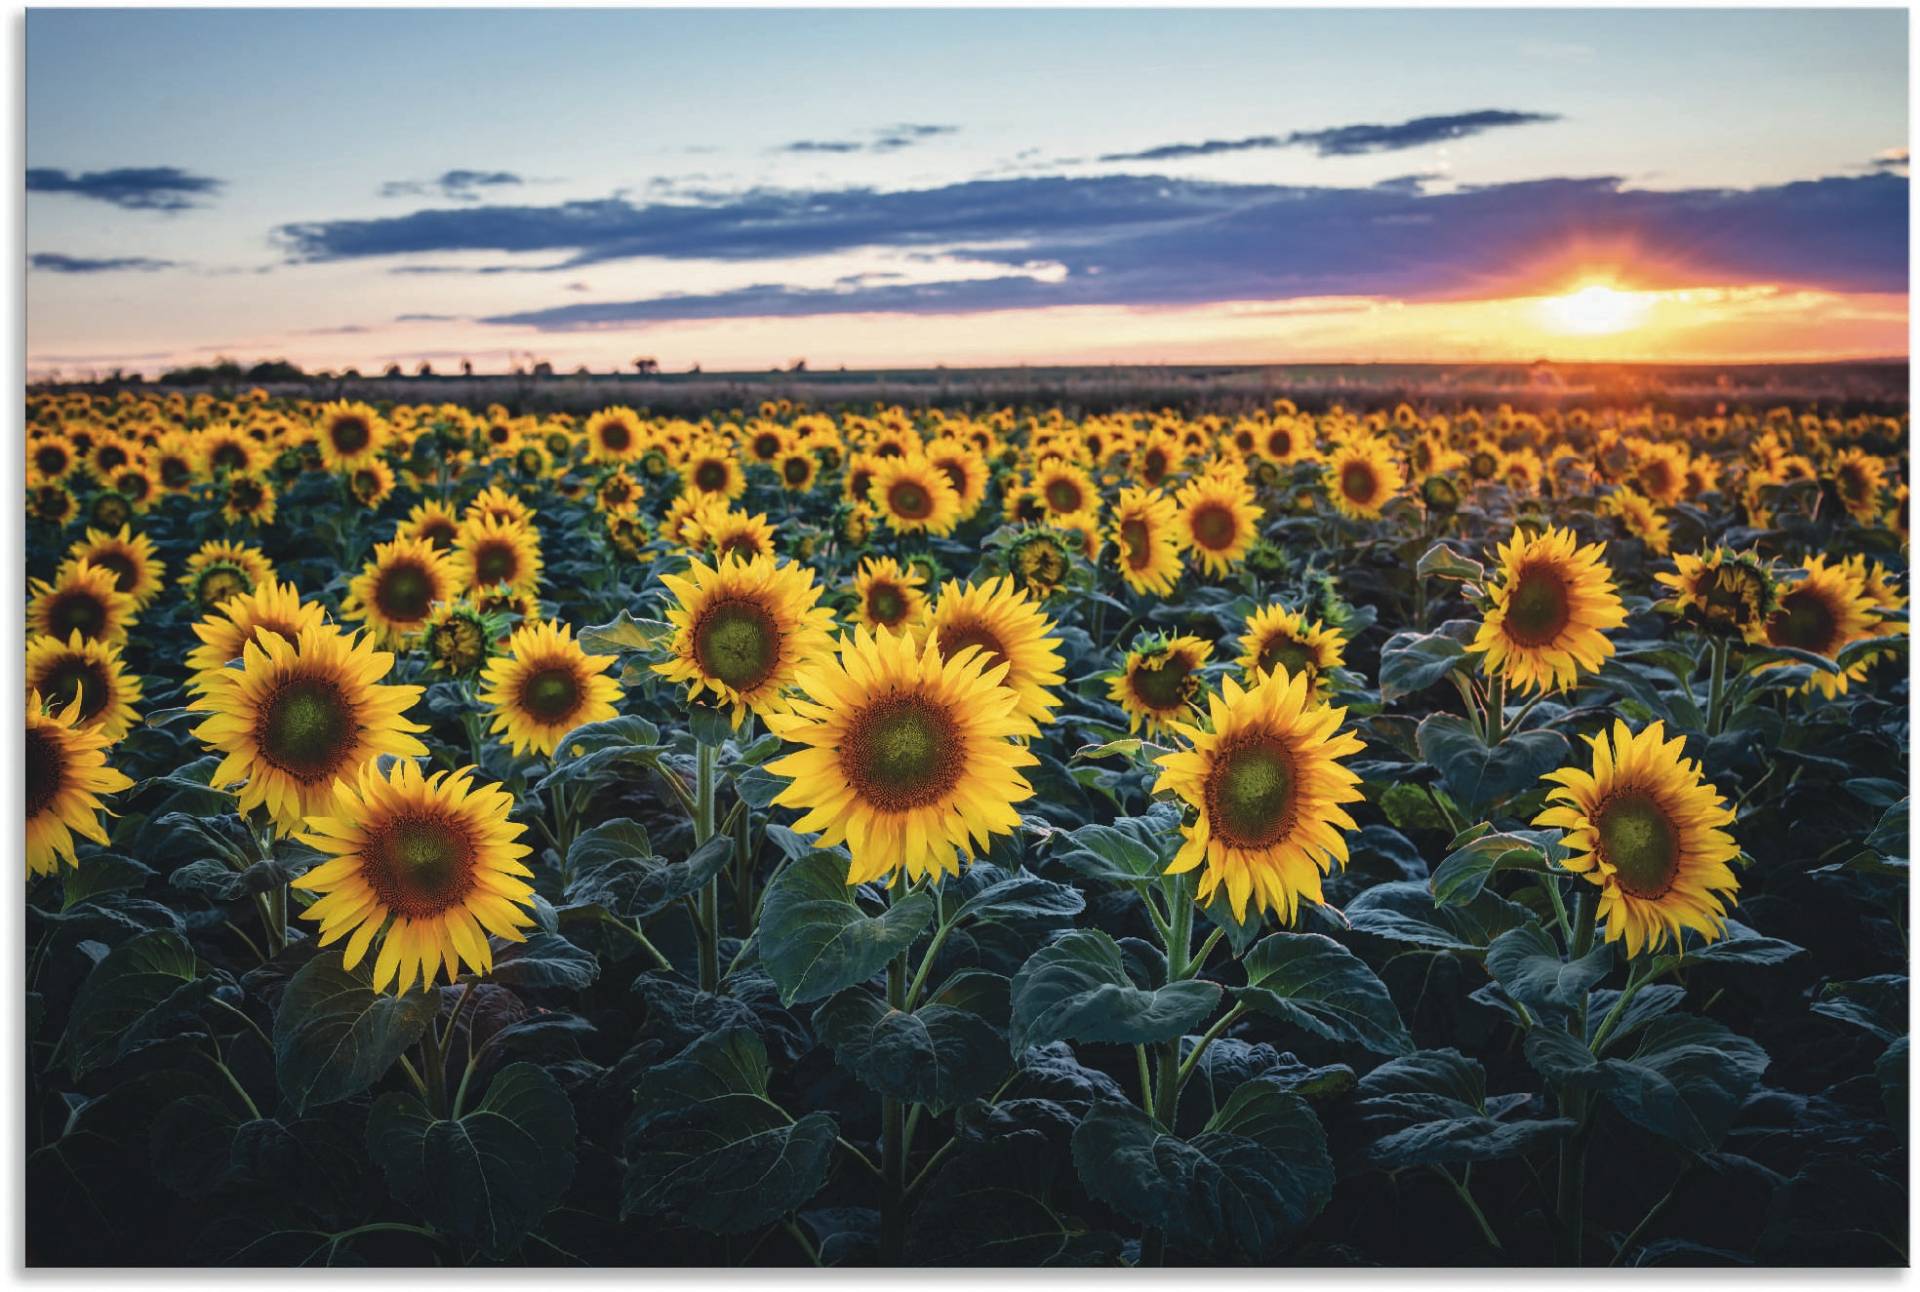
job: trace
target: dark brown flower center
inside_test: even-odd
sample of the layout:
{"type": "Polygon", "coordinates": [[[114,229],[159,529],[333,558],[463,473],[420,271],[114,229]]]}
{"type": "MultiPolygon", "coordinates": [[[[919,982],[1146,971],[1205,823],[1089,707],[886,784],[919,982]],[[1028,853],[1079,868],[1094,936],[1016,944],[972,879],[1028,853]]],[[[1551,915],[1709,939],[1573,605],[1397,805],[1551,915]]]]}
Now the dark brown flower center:
{"type": "Polygon", "coordinates": [[[65,779],[64,746],[44,728],[30,727],[25,734],[25,815],[29,823],[50,808],[58,796],[65,779]]]}
{"type": "Polygon", "coordinates": [[[1817,590],[1803,587],[1785,594],[1775,615],[1767,623],[1767,633],[1770,644],[1805,650],[1831,656],[1837,652],[1839,616],[1831,602],[1817,590]]]}
{"type": "Polygon", "coordinates": [[[894,627],[906,617],[908,604],[904,591],[900,586],[889,581],[876,581],[870,585],[867,595],[867,610],[870,618],[880,625],[894,627]]]}
{"type": "Polygon", "coordinates": [[[998,636],[986,625],[976,619],[959,619],[939,629],[937,637],[938,650],[943,657],[951,659],[970,646],[980,647],[981,668],[990,670],[1007,661],[1006,648],[998,636]]]}
{"type": "Polygon", "coordinates": [[[863,803],[887,812],[905,811],[940,801],[958,783],[965,769],[965,751],[958,726],[951,712],[931,698],[909,694],[882,699],[856,714],[846,727],[840,751],[840,765],[849,783],[863,803]]]}
{"type": "Polygon", "coordinates": [[[1505,623],[1508,636],[1523,647],[1543,647],[1555,641],[1570,623],[1572,612],[1568,585],[1557,570],[1546,564],[1536,562],[1521,567],[1509,593],[1505,623]]]}
{"type": "Polygon", "coordinates": [[[1371,503],[1379,489],[1379,479],[1371,465],[1363,462],[1350,462],[1343,467],[1340,479],[1342,492],[1348,500],[1356,504],[1365,505],[1371,503]]]}
{"type": "Polygon", "coordinates": [[[523,681],[519,697],[521,707],[543,724],[555,725],[564,721],[580,708],[583,697],[581,679],[571,664],[559,663],[530,672],[523,681]]]}
{"type": "Polygon", "coordinates": [[[514,583],[517,579],[520,566],[519,556],[514,546],[506,540],[489,540],[476,546],[473,556],[473,561],[477,582],[484,584],[514,583]]]}
{"type": "Polygon", "coordinates": [[[78,655],[68,654],[58,658],[37,677],[30,680],[30,686],[63,712],[78,693],[81,702],[78,723],[90,722],[104,708],[109,695],[109,678],[106,668],[98,661],[78,655]]]}
{"type": "Polygon", "coordinates": [[[105,629],[109,613],[107,604],[90,589],[74,588],[57,593],[51,598],[46,611],[46,627],[49,634],[64,641],[77,629],[84,638],[92,639],[101,636],[105,629]]]}
{"type": "Polygon", "coordinates": [[[331,440],[337,452],[344,456],[351,456],[366,450],[371,440],[371,429],[363,418],[351,414],[335,418],[329,429],[331,440]]]}
{"type": "Polygon", "coordinates": [[[761,462],[771,461],[777,456],[782,446],[779,436],[770,432],[763,432],[752,439],[753,454],[761,462]]]}
{"type": "Polygon", "coordinates": [[[1149,708],[1161,712],[1184,708],[1197,685],[1190,660],[1184,653],[1171,652],[1143,658],[1131,672],[1130,683],[1136,698],[1149,708]]]}
{"type": "Polygon", "coordinates": [[[374,592],[374,600],[384,615],[393,620],[407,622],[423,620],[431,610],[436,589],[435,582],[426,568],[415,560],[394,563],[381,573],[374,592]]]}
{"type": "Polygon", "coordinates": [[[1263,646],[1258,657],[1258,668],[1269,672],[1282,667],[1291,677],[1304,673],[1311,679],[1318,671],[1316,655],[1310,647],[1281,633],[1275,633],[1263,646]]]}
{"type": "Polygon", "coordinates": [[[784,480],[791,485],[803,484],[811,474],[812,464],[810,460],[802,457],[790,457],[783,463],[782,472],[784,480]]]}
{"type": "Polygon", "coordinates": [[[1078,512],[1084,505],[1084,494],[1077,482],[1067,478],[1055,478],[1047,484],[1045,494],[1049,507],[1056,512],[1066,514],[1078,512]]]}
{"type": "Polygon", "coordinates": [[[65,448],[56,444],[44,443],[36,447],[34,459],[36,469],[47,476],[57,476],[66,470],[70,459],[65,448]]]}
{"type": "Polygon", "coordinates": [[[1220,502],[1206,502],[1197,507],[1190,518],[1190,526],[1196,542],[1211,551],[1224,551],[1232,546],[1237,533],[1237,524],[1232,510],[1220,502]]]}
{"type": "Polygon", "coordinates": [[[113,549],[90,552],[86,559],[93,564],[114,573],[117,591],[130,592],[137,582],[139,572],[134,562],[123,550],[113,549]]]}
{"type": "Polygon", "coordinates": [[[1216,747],[1203,789],[1203,800],[1214,835],[1229,845],[1245,849],[1264,849],[1284,839],[1293,828],[1297,776],[1292,752],[1277,735],[1253,730],[1225,739],[1216,747]]]}
{"type": "Polygon", "coordinates": [[[623,452],[631,446],[633,438],[631,430],[623,423],[618,421],[610,421],[600,427],[600,437],[602,445],[607,449],[614,452],[623,452]]]}
{"type": "Polygon", "coordinates": [[[911,520],[924,520],[933,513],[933,495],[921,484],[912,480],[897,480],[889,488],[887,494],[888,507],[899,518],[911,520]]]}
{"type": "Polygon", "coordinates": [[[779,662],[780,634],[776,622],[761,603],[742,598],[728,598],[707,607],[694,624],[692,650],[702,670],[740,693],[754,690],[769,678],[779,662]]]}
{"type": "Polygon", "coordinates": [[[452,521],[435,515],[423,521],[416,530],[416,536],[429,542],[438,550],[448,550],[457,536],[457,527],[452,521]]]}
{"type": "Polygon", "coordinates": [[[254,733],[255,742],[264,760],[304,783],[324,782],[348,770],[343,762],[356,744],[358,726],[356,710],[339,686],[332,679],[308,676],[285,680],[260,710],[254,733]]]}
{"type": "Polygon", "coordinates": [[[362,876],[378,900],[398,917],[426,920],[459,905],[474,887],[475,851],[470,834],[462,823],[443,814],[423,812],[419,815],[399,817],[369,827],[361,853],[362,876]]]}
{"type": "Polygon", "coordinates": [[[704,492],[718,492],[725,488],[729,475],[726,465],[722,462],[709,459],[700,463],[694,474],[694,480],[697,488],[704,492]]]}
{"type": "Polygon", "coordinates": [[[1129,567],[1135,570],[1145,569],[1150,563],[1151,555],[1148,526],[1144,520],[1135,518],[1122,521],[1120,535],[1129,567]]]}
{"type": "Polygon", "coordinates": [[[1617,791],[1604,800],[1594,818],[1601,856],[1616,868],[1616,880],[1628,895],[1651,900],[1661,897],[1670,890],[1680,867],[1680,841],[1674,824],[1659,802],[1645,791],[1632,789],[1617,791]]]}

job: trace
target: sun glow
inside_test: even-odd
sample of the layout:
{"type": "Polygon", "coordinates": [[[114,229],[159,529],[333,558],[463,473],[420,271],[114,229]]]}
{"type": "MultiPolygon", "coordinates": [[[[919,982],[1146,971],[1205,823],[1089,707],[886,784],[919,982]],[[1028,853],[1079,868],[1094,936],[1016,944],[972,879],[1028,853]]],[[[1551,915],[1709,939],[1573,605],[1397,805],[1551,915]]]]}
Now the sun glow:
{"type": "Polygon", "coordinates": [[[1538,307],[1540,322],[1550,331],[1570,335],[1608,335],[1632,330],[1646,321],[1657,294],[1623,291],[1602,283],[1592,283],[1566,294],[1541,300],[1538,307]]]}

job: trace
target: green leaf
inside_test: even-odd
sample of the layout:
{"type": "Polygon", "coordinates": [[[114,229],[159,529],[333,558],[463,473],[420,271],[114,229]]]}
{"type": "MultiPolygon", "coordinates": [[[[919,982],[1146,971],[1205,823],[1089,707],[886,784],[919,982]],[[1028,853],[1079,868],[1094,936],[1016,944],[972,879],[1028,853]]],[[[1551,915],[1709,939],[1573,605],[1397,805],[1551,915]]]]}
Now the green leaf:
{"type": "Polygon", "coordinates": [[[1436,541],[1422,555],[1416,565],[1416,574],[1420,577],[1438,577],[1462,581],[1478,582],[1485,578],[1485,570],[1481,563],[1461,554],[1444,542],[1436,541]]]}
{"type": "Polygon", "coordinates": [[[1500,934],[1533,920],[1533,915],[1522,906],[1485,891],[1466,905],[1438,907],[1425,881],[1403,881],[1370,886],[1343,909],[1354,929],[1375,936],[1436,951],[1480,955],[1500,934]]]}
{"type": "Polygon", "coordinates": [[[1558,944],[1538,923],[1530,923],[1503,934],[1488,947],[1486,967],[1507,994],[1541,1015],[1558,1016],[1577,1007],[1613,967],[1613,947],[1603,941],[1578,960],[1563,961],[1558,944]]]}
{"type": "Polygon", "coordinates": [[[1558,861],[1567,854],[1558,841],[1558,832],[1515,831],[1478,835],[1450,853],[1432,873],[1431,885],[1436,905],[1462,905],[1478,897],[1497,869],[1544,870],[1550,860],[1558,861]]]}
{"type": "Polygon", "coordinates": [[[1199,1134],[1189,1142],[1168,1133],[1130,1103],[1106,1102],[1096,1105],[1074,1132],[1071,1149],[1080,1179],[1088,1193],[1137,1225],[1163,1230],[1172,1244],[1208,1252],[1234,1251],[1253,1261],[1267,1256],[1320,1212],[1331,1195],[1334,1173],[1321,1125],[1306,1101],[1263,1078],[1242,1084],[1199,1134]]]}
{"type": "Polygon", "coordinates": [[[967,1101],[991,1094],[1013,1067],[1003,1035],[990,1021],[968,1010],[944,1004],[927,1004],[909,1014],[893,1009],[865,989],[856,987],[838,994],[814,1012],[814,1025],[822,1041],[831,1046],[840,1065],[877,1094],[923,1105],[938,1116],[967,1101]]]}
{"type": "Polygon", "coordinates": [[[497,957],[489,981],[516,988],[585,990],[599,975],[599,962],[593,954],[556,934],[535,931],[524,942],[509,944],[497,957]]]}
{"type": "Polygon", "coordinates": [[[211,1191],[227,1174],[231,1166],[233,1147],[238,1129],[248,1116],[235,1110],[233,1100],[193,1094],[164,1106],[153,1119],[149,1142],[149,1157],[154,1177],[170,1189],[186,1197],[197,1197],[211,1191]]]}
{"type": "Polygon", "coordinates": [[[79,867],[61,869],[62,911],[69,911],[87,899],[115,892],[139,892],[154,873],[151,868],[135,859],[108,853],[96,853],[87,857],[79,867]]]}
{"type": "Polygon", "coordinates": [[[584,780],[594,781],[636,777],[638,773],[659,766],[666,747],[660,744],[658,729],[651,723],[635,716],[624,716],[575,728],[560,743],[553,756],[551,770],[538,782],[537,789],[584,780]]]}
{"type": "Polygon", "coordinates": [[[276,1075],[282,1093],[297,1113],[354,1096],[380,1080],[408,1047],[417,1041],[439,1009],[438,991],[418,990],[399,996],[372,990],[370,956],[350,972],[343,969],[340,951],[324,952],[307,962],[288,982],[275,1015],[273,1034],[276,1075]]]}
{"type": "Polygon", "coordinates": [[[1160,876],[1180,845],[1178,812],[1162,804],[1143,816],[1116,819],[1111,825],[1093,824],[1069,832],[1066,845],[1054,854],[1056,860],[1086,878],[1125,884],[1160,876]]]}
{"type": "Polygon", "coordinates": [[[699,891],[726,866],[732,855],[732,838],[717,834],[682,861],[670,862],[654,854],[645,828],[630,819],[617,817],[578,834],[568,853],[565,899],[568,906],[597,906],[625,920],[642,920],[699,891]]]}
{"type": "MultiPolygon", "coordinates": [[[[1419,1051],[1385,1062],[1360,1079],[1355,1107],[1364,1125],[1377,1136],[1367,1149],[1369,1159],[1388,1170],[1420,1165],[1480,1162],[1527,1154],[1572,1131],[1577,1123],[1567,1118],[1505,1120],[1498,1112],[1489,1112],[1483,1065],[1453,1049],[1419,1051]]],[[[1509,1108],[1519,1101],[1509,1098],[1500,1103],[1509,1108]]]]}
{"type": "Polygon", "coordinates": [[[1909,827],[1910,799],[1903,797],[1896,803],[1888,807],[1874,829],[1865,840],[1866,845],[1885,856],[1894,857],[1907,857],[1909,849],[1909,827]]]}
{"type": "Polygon", "coordinates": [[[70,1071],[76,1079],[98,1067],[116,1061],[144,1043],[166,1038],[184,1017],[194,1016],[222,980],[204,972],[192,947],[183,937],[165,929],[140,934],[114,948],[93,968],[75,998],[62,1046],[70,1071]]]}
{"type": "Polygon", "coordinates": [[[1386,703],[1417,693],[1439,682],[1451,673],[1467,664],[1468,657],[1461,643],[1445,633],[1429,633],[1401,632],[1396,634],[1382,647],[1379,672],[1381,700],[1386,703]]]}
{"type": "Polygon", "coordinates": [[[389,1093],[375,1102],[367,1126],[369,1155],[383,1170],[394,1196],[417,1210],[436,1230],[475,1245],[483,1255],[497,1259],[513,1254],[530,1231],[564,1196],[574,1173],[575,1118],[570,1101],[553,1077],[537,1066],[522,1062],[505,1067],[493,1078],[480,1105],[456,1119],[436,1119],[413,1093],[389,1093]]]}
{"type": "Polygon", "coordinates": [[[1488,747],[1463,717],[1438,712],[1421,721],[1415,739],[1422,758],[1439,771],[1450,793],[1463,804],[1480,805],[1495,803],[1535,785],[1543,775],[1563,765],[1570,755],[1566,738],[1553,730],[1535,729],[1511,733],[1496,746],[1488,747]]]}
{"type": "Polygon", "coordinates": [[[907,949],[935,914],[935,899],[926,891],[901,896],[879,916],[867,916],[854,901],[846,881],[846,859],[829,852],[817,852],[786,867],[766,890],[758,933],[761,962],[781,992],[783,1005],[821,999],[873,977],[895,956],[907,949]]]}
{"type": "Polygon", "coordinates": [[[1222,990],[1216,983],[1188,980],[1153,989],[1138,987],[1129,976],[1120,946],[1103,931],[1087,929],[1072,931],[1030,956],[1013,978],[1010,1047],[1015,1056],[1030,1048],[1062,1040],[1100,1043],[1141,1044],[1172,1040],[1197,1027],[1216,1007],[1222,990]]]}
{"type": "Polygon", "coordinates": [[[1900,974],[1884,974],[1858,980],[1828,982],[1823,986],[1820,999],[1811,1006],[1813,1012],[1858,1027],[1889,1043],[1905,1033],[1908,1016],[1908,977],[1900,974]]]}
{"type": "Polygon", "coordinates": [[[908,1235],[907,1259],[915,1265],[1018,1268],[1112,1265],[1118,1263],[1122,1243],[1116,1235],[1090,1229],[1086,1223],[1060,1209],[1061,1158],[1040,1136],[1019,1134],[967,1143],[942,1163],[921,1192],[908,1235]]]}
{"type": "Polygon", "coordinates": [[[1882,1089],[1883,1099],[1889,1118],[1889,1122],[1903,1144],[1907,1142],[1909,1131],[1909,1038],[1904,1035],[1892,1042],[1875,1064],[1875,1072],[1882,1089]]]}
{"type": "MultiPolygon", "coordinates": [[[[1051,919],[1070,918],[1085,909],[1085,898],[1075,887],[1040,878],[1023,870],[992,882],[969,898],[947,918],[950,924],[969,917],[992,921],[1006,919],[1051,919]]],[[[992,869],[976,865],[975,870],[992,869]]]]}
{"type": "Polygon", "coordinates": [[[170,885],[184,891],[199,893],[217,902],[231,902],[279,888],[308,869],[307,860],[270,859],[257,861],[244,870],[236,870],[220,859],[205,858],[187,864],[174,871],[169,878],[170,885]]]}
{"type": "Polygon", "coordinates": [[[1770,1060],[1757,1043],[1735,1034],[1717,1022],[1689,1015],[1675,1014],[1656,1019],[1646,1027],[1630,1059],[1605,1059],[1607,1099],[1630,1121],[1699,1153],[1714,1152],[1726,1135],[1739,1108],[1758,1083],[1770,1060]]]}
{"type": "Polygon", "coordinates": [[[649,651],[665,645],[676,630],[670,623],[649,619],[636,619],[624,608],[608,623],[584,627],[579,631],[577,639],[582,649],[591,654],[616,655],[624,651],[649,651]]]}
{"type": "Polygon", "coordinates": [[[1393,1055],[1407,1053],[1413,1046],[1389,992],[1370,967],[1342,945],[1325,935],[1281,932],[1270,935],[1254,946],[1242,962],[1249,983],[1235,990],[1237,1000],[1259,1013],[1279,1018],[1329,1040],[1353,1042],[1375,1052],[1393,1055]]]}
{"type": "Polygon", "coordinates": [[[1804,952],[1797,944],[1762,935],[1736,921],[1728,920],[1724,936],[1712,942],[1703,943],[1694,935],[1688,934],[1689,945],[1681,955],[1664,955],[1656,958],[1653,964],[1657,973],[1680,965],[1713,964],[1776,965],[1804,952]]]}

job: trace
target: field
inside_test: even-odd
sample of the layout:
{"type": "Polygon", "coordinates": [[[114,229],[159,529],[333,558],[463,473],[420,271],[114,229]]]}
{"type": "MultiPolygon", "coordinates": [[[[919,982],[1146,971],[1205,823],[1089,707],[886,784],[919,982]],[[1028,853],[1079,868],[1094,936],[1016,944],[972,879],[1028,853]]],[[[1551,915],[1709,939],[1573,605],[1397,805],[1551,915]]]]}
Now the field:
{"type": "Polygon", "coordinates": [[[27,397],[27,1255],[33,1265],[1903,1265],[1907,1262],[1908,438],[1903,365],[1763,373],[1297,372],[1113,375],[766,379],[389,383],[207,392],[40,388],[27,397]]]}

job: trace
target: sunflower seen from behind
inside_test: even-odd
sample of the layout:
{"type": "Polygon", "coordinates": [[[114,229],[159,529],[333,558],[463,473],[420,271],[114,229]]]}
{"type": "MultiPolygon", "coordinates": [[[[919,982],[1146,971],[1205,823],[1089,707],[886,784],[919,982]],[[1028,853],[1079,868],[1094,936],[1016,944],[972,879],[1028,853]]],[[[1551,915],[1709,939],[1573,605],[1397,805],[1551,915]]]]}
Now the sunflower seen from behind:
{"type": "Polygon", "coordinates": [[[1573,854],[1560,864],[1598,888],[1598,912],[1608,942],[1623,941],[1629,957],[1679,944],[1684,930],[1692,929],[1708,942],[1725,935],[1726,906],[1739,887],[1729,864],[1738,854],[1738,847],[1724,829],[1736,816],[1715,787],[1703,780],[1699,763],[1683,758],[1684,737],[1669,739],[1658,720],[1637,734],[1617,719],[1611,731],[1586,737],[1594,755],[1591,770],[1571,766],[1544,777],[1557,786],[1546,795],[1549,806],[1532,823],[1565,831],[1564,843],[1573,854]]]}
{"type": "Polygon", "coordinates": [[[110,841],[98,817],[103,808],[101,796],[130,789],[133,781],[107,764],[107,751],[113,741],[98,724],[89,728],[78,723],[83,701],[77,695],[63,706],[51,706],[39,693],[28,694],[24,748],[25,791],[24,796],[26,861],[30,875],[49,875],[58,871],[61,861],[77,867],[75,835],[105,846],[110,841]]]}
{"type": "Polygon", "coordinates": [[[486,663],[478,699],[492,710],[491,732],[499,733],[514,754],[552,755],[565,735],[580,725],[614,719],[621,685],[607,674],[616,657],[587,654],[574,638],[570,625],[541,621],[522,624],[509,635],[503,653],[486,663]]]}
{"type": "Polygon", "coordinates": [[[1229,676],[1208,700],[1205,723],[1174,724],[1192,748],[1155,759],[1162,771],[1153,792],[1175,792],[1194,815],[1180,830],[1185,841],[1166,871],[1171,875],[1201,869],[1197,898],[1205,906],[1223,893],[1237,920],[1245,922],[1249,912],[1274,912],[1282,923],[1292,923],[1302,902],[1322,902],[1322,875],[1349,859],[1344,834],[1357,826],[1342,805],[1360,800],[1359,777],[1339,761],[1365,747],[1356,735],[1338,730],[1347,711],[1314,701],[1307,678],[1278,668],[1247,689],[1229,676]]]}
{"type": "Polygon", "coordinates": [[[779,564],[769,555],[744,561],[732,556],[710,566],[696,559],[682,575],[661,575],[661,582],[676,600],[664,613],[676,629],[668,645],[669,659],[653,665],[654,672],[687,687],[690,701],[710,693],[718,704],[729,707],[736,729],[749,709],[765,717],[783,705],[783,696],[804,664],[831,651],[832,609],[819,604],[821,591],[811,570],[792,562],[779,564]]]}
{"type": "Polygon", "coordinates": [[[1019,769],[1038,761],[1018,740],[1032,728],[1016,711],[1017,696],[1002,684],[1006,667],[974,647],[948,658],[930,641],[918,646],[910,636],[858,629],[799,670],[799,699],[766,719],[770,730],[803,749],[768,762],[767,771],[791,781],[772,802],[803,812],[793,829],[819,833],[818,847],[846,845],[851,856],[848,883],[954,874],[996,835],[1012,833],[1020,821],[1015,805],[1034,793],[1019,769]]]}
{"type": "Polygon", "coordinates": [[[1498,582],[1490,588],[1484,622],[1466,650],[1484,655],[1486,670],[1520,690],[1569,690],[1584,672],[1596,672],[1615,649],[1605,633],[1624,624],[1627,615],[1603,559],[1603,544],[1579,545],[1571,529],[1551,528],[1539,533],[1519,532],[1496,548],[1500,563],[1498,582]]]}
{"type": "Polygon", "coordinates": [[[31,637],[27,643],[24,672],[28,694],[41,696],[47,704],[64,712],[76,698],[80,704],[73,725],[101,731],[109,742],[120,740],[139,718],[133,706],[141,700],[143,685],[140,678],[125,668],[120,646],[84,637],[76,630],[66,640],[44,635],[31,637]]]}
{"type": "Polygon", "coordinates": [[[319,896],[301,915],[318,924],[317,945],[326,946],[346,937],[343,968],[354,969],[379,936],[381,942],[372,975],[374,990],[406,994],[417,980],[424,991],[432,987],[443,965],[449,984],[457,979],[462,964],[481,975],[494,967],[489,935],[520,943],[532,925],[530,872],[522,861],[532,850],[517,840],[526,827],[510,821],[513,797],[497,785],[475,785],[470,768],[424,776],[412,759],[399,759],[384,773],[372,762],[335,786],[332,803],[309,816],[300,839],[329,857],[290,884],[319,896]]]}

